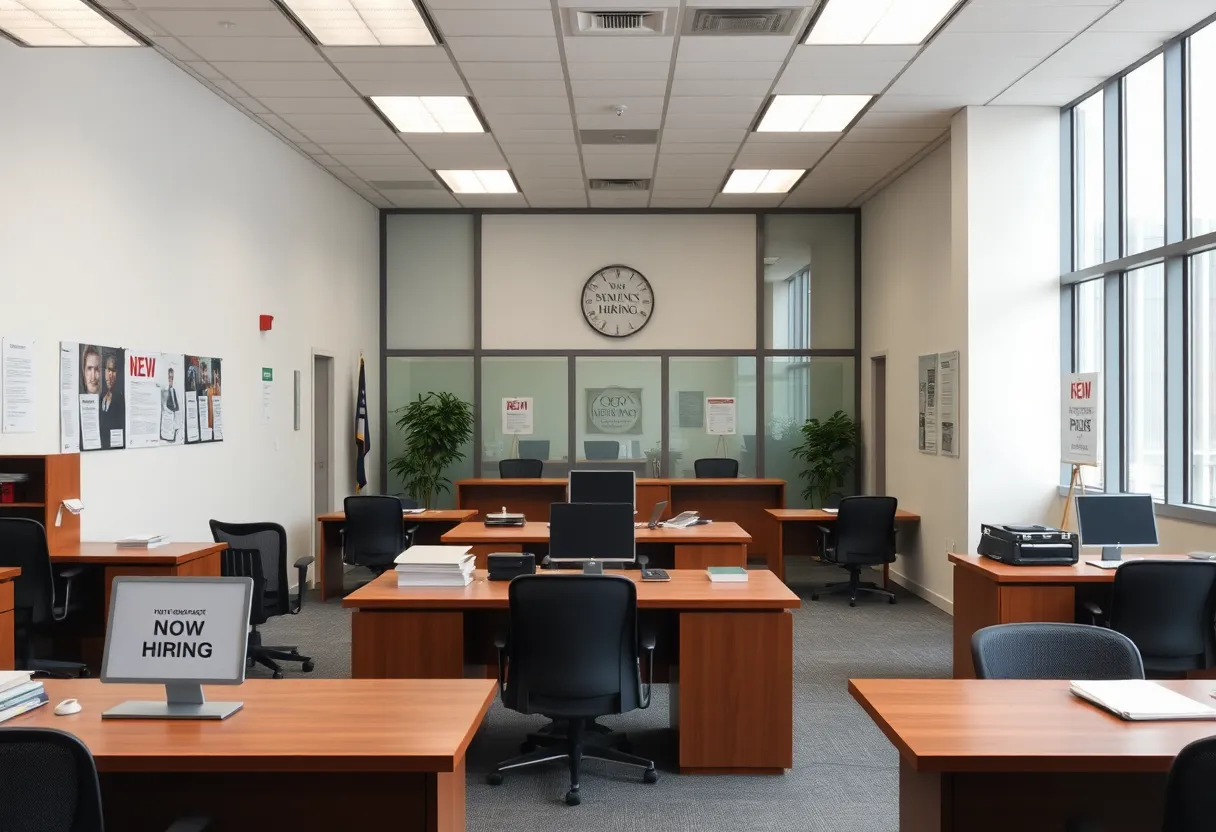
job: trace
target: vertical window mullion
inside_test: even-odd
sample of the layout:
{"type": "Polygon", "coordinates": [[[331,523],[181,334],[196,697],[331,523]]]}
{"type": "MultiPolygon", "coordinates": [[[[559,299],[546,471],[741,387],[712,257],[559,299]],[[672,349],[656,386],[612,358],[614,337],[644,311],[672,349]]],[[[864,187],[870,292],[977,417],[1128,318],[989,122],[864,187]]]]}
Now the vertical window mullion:
{"type": "MultiPolygon", "coordinates": [[[[1188,474],[1186,425],[1187,379],[1185,368],[1186,335],[1185,266],[1182,257],[1165,262],[1165,318],[1164,322],[1165,384],[1164,408],[1165,452],[1165,500],[1167,504],[1183,504],[1186,500],[1188,474]]],[[[1165,179],[1165,221],[1166,243],[1183,240],[1187,231],[1186,153],[1185,41],[1176,41],[1166,46],[1164,53],[1165,179]]]]}

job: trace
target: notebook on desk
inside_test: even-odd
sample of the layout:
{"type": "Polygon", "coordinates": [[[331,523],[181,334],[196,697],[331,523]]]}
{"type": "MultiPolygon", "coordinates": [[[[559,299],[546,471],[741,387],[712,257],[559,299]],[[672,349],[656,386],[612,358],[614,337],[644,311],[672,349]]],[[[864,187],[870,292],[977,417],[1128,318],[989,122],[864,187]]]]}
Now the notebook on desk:
{"type": "Polygon", "coordinates": [[[1216,709],[1149,681],[1141,680],[1106,680],[1102,681],[1073,681],[1070,685],[1070,693],[1102,708],[1125,720],[1136,721],[1216,719],[1216,709]]]}

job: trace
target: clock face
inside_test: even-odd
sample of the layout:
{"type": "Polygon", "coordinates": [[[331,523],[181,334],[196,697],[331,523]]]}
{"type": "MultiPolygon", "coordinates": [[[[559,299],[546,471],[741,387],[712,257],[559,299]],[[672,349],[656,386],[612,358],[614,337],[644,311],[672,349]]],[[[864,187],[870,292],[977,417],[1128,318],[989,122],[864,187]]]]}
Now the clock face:
{"type": "Polygon", "coordinates": [[[630,336],[643,329],[653,315],[654,301],[652,288],[646,278],[635,269],[622,265],[613,265],[601,269],[593,274],[584,285],[582,296],[582,312],[589,325],[598,332],[608,337],[621,338],[630,336]]]}

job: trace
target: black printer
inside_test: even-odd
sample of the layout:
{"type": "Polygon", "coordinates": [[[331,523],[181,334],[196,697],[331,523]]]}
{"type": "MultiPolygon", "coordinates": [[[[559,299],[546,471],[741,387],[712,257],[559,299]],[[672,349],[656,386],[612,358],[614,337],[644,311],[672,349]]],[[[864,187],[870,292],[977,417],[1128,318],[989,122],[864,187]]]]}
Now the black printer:
{"type": "Polygon", "coordinates": [[[979,554],[1009,565],[1069,565],[1077,563],[1079,556],[1079,536],[1069,531],[1038,525],[982,524],[978,550],[979,554]]]}

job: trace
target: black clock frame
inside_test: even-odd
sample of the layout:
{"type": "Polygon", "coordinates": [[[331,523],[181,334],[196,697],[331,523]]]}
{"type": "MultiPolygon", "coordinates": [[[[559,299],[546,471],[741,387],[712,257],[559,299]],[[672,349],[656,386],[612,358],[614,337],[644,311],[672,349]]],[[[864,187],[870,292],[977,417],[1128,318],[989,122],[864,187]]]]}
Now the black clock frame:
{"type": "Polygon", "coordinates": [[[656,303],[653,285],[646,276],[634,267],[623,264],[610,264],[596,270],[584,283],[580,293],[579,302],[580,313],[589,327],[598,334],[604,337],[615,339],[624,339],[640,333],[650,322],[653,317],[656,303]],[[650,289],[651,295],[651,306],[650,313],[646,315],[643,324],[633,331],[619,335],[610,334],[596,327],[588,317],[582,302],[589,284],[599,275],[613,268],[622,269],[627,269],[641,277],[650,289]]]}

